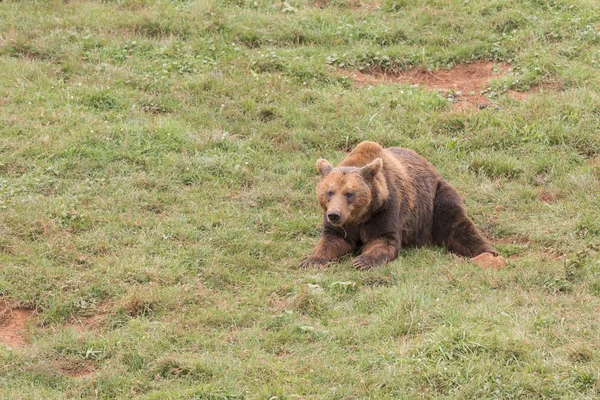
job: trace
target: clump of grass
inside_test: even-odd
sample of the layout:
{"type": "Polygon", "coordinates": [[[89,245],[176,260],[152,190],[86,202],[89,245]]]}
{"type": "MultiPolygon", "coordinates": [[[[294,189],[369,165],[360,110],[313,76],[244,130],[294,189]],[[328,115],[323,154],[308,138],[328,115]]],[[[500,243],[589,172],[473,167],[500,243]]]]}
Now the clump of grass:
{"type": "Polygon", "coordinates": [[[512,178],[518,177],[523,171],[518,162],[517,159],[507,155],[495,155],[491,157],[487,156],[473,159],[470,167],[472,171],[483,174],[488,177],[495,178],[501,177],[512,178]]]}

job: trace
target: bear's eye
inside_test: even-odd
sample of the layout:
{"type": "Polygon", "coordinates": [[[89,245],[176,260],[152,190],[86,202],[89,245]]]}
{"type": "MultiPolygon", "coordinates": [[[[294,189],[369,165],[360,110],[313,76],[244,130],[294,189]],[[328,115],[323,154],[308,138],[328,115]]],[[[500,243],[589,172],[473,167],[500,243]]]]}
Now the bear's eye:
{"type": "Polygon", "coordinates": [[[329,197],[329,198],[333,196],[334,192],[330,190],[326,192],[327,197],[329,197]]]}
{"type": "Polygon", "coordinates": [[[348,200],[352,200],[354,198],[355,194],[351,192],[348,192],[344,194],[345,198],[348,200]]]}

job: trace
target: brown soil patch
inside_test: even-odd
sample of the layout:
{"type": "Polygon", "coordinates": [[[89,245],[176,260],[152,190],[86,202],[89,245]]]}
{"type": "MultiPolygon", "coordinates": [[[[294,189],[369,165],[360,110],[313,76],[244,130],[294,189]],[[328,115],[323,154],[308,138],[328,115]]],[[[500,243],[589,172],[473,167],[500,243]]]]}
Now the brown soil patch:
{"type": "Polygon", "coordinates": [[[34,316],[35,311],[29,309],[11,306],[7,301],[0,301],[0,342],[11,348],[16,347],[22,347],[28,344],[26,337],[26,323],[34,316]]]}
{"type": "Polygon", "coordinates": [[[538,199],[542,202],[548,204],[555,202],[557,197],[555,193],[547,191],[540,191],[538,194],[538,199]]]}
{"type": "Polygon", "coordinates": [[[514,236],[510,236],[498,238],[495,238],[491,241],[495,244],[524,244],[528,245],[532,242],[530,240],[527,236],[521,235],[512,235],[514,236]]]}
{"type": "Polygon", "coordinates": [[[81,332],[85,332],[92,331],[101,327],[105,324],[107,316],[104,314],[99,314],[101,315],[96,315],[89,317],[77,319],[73,322],[72,326],[76,331],[81,332]]]}
{"type": "Polygon", "coordinates": [[[555,251],[543,251],[539,253],[539,257],[544,261],[552,260],[553,261],[561,260],[561,259],[565,258],[564,255],[555,251]]]}
{"type": "MultiPolygon", "coordinates": [[[[490,79],[500,77],[509,71],[510,65],[484,61],[475,63],[458,65],[449,70],[443,70],[431,71],[420,68],[415,68],[399,74],[388,74],[379,72],[365,73],[358,71],[345,72],[357,86],[397,83],[414,84],[422,86],[429,90],[434,90],[442,92],[452,102],[454,111],[459,111],[471,109],[485,109],[488,105],[488,100],[485,94],[490,79]]],[[[508,94],[515,99],[524,100],[531,94],[543,90],[540,86],[527,92],[508,91],[508,94]]]]}
{"type": "Polygon", "coordinates": [[[88,361],[82,363],[70,364],[61,365],[60,368],[61,372],[72,377],[78,378],[87,376],[92,374],[96,371],[92,363],[88,361]]]}
{"type": "Polygon", "coordinates": [[[85,317],[76,317],[72,318],[70,322],[70,326],[75,330],[82,333],[96,330],[102,328],[106,323],[111,309],[113,305],[110,301],[105,301],[97,307],[97,311],[94,315],[85,317]]]}

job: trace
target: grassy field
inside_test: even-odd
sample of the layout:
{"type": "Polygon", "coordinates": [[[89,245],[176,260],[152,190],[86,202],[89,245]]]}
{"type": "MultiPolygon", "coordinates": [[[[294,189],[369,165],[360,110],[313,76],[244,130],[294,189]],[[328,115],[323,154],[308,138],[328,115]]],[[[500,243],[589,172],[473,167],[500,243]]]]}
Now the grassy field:
{"type": "Polygon", "coordinates": [[[593,0],[290,0],[284,3],[265,0],[176,1],[152,0],[77,1],[0,1],[0,301],[37,312],[23,334],[27,346],[0,346],[0,396],[4,399],[172,399],[599,398],[600,392],[600,82],[600,3],[593,0]],[[508,261],[504,270],[482,269],[439,248],[405,249],[397,261],[367,273],[354,270],[348,258],[323,270],[297,268],[320,235],[321,214],[315,198],[316,158],[338,162],[362,139],[411,148],[426,156],[464,196],[469,214],[508,261]],[[412,68],[433,70],[489,60],[512,68],[490,82],[487,109],[456,112],[443,94],[408,84],[355,85],[351,72],[399,74],[412,68]],[[509,91],[533,92],[521,101],[509,96],[509,91]]]}

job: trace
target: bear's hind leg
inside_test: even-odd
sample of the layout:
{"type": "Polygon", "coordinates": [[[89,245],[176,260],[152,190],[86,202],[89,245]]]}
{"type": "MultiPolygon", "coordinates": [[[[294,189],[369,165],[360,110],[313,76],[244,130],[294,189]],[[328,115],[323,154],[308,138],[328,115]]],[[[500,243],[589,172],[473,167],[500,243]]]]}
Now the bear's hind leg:
{"type": "Polygon", "coordinates": [[[434,214],[432,232],[433,240],[434,244],[446,247],[452,252],[463,256],[474,257],[480,254],[487,252],[497,255],[497,251],[492,246],[483,236],[474,224],[467,216],[461,199],[456,190],[443,180],[439,181],[436,191],[434,205],[434,214]]]}

